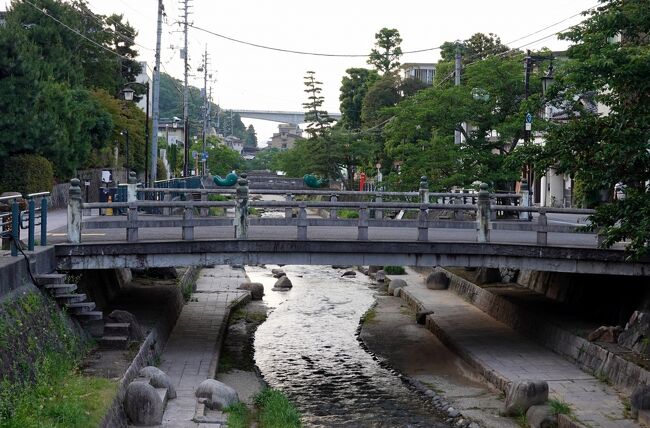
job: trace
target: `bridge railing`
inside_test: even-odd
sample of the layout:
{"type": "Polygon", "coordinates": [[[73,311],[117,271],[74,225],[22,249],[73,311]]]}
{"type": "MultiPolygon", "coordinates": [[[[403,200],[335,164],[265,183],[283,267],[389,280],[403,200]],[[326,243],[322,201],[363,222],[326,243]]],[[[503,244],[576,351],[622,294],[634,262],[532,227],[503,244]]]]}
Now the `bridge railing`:
{"type": "MultiPolygon", "coordinates": [[[[287,197],[281,201],[251,200],[245,177],[235,189],[208,189],[186,190],[201,195],[201,201],[190,198],[180,201],[165,200],[165,196],[178,189],[158,189],[163,195],[163,200],[138,200],[135,195],[139,192],[134,188],[128,192],[131,197],[130,202],[108,203],[82,203],[78,180],[71,183],[69,213],[68,238],[70,242],[81,242],[81,229],[125,229],[128,242],[138,242],[140,228],[180,228],[182,240],[194,240],[196,227],[232,227],[234,239],[247,239],[250,226],[266,227],[285,226],[296,227],[296,238],[300,240],[308,239],[308,227],[328,226],[356,228],[357,240],[368,240],[368,229],[391,227],[417,229],[417,241],[428,241],[430,229],[442,228],[476,230],[476,242],[490,242],[491,230],[531,231],[537,232],[537,245],[547,245],[549,232],[574,233],[579,229],[574,225],[548,224],[546,213],[592,214],[594,210],[529,207],[494,203],[498,199],[487,191],[487,185],[482,184],[479,192],[471,196],[473,205],[455,199],[452,203],[430,203],[431,198],[458,197],[456,193],[429,193],[421,188],[419,193],[407,192],[409,196],[419,196],[421,202],[395,201],[338,201],[335,194],[325,191],[310,191],[303,195],[330,195],[330,200],[320,201],[298,201],[287,197]],[[495,211],[518,213],[523,212],[539,212],[538,222],[506,221],[497,221],[492,218],[495,211]],[[111,208],[126,211],[126,215],[100,218],[83,221],[82,214],[84,209],[111,208]],[[389,219],[377,214],[386,210],[395,210],[417,213],[398,219],[389,219]],[[225,201],[204,200],[208,195],[216,193],[231,195],[233,199],[225,201]],[[257,210],[276,211],[279,215],[275,217],[255,217],[250,214],[257,210]],[[452,218],[444,220],[431,217],[430,213],[442,210],[453,213],[452,218]],[[356,218],[339,218],[340,210],[351,210],[357,213],[356,218]],[[329,210],[329,218],[324,218],[307,215],[318,210],[329,210]],[[458,219],[454,214],[458,212],[468,212],[472,214],[472,220],[458,219]],[[143,214],[157,209],[162,215],[143,214]],[[219,208],[219,212],[205,215],[212,208],[219,208]],[[372,210],[376,215],[371,218],[372,210]]],[[[396,193],[403,196],[402,192],[376,192],[375,198],[396,193]]],[[[145,193],[151,189],[140,189],[145,193]]],[[[278,192],[269,192],[265,194],[278,194],[278,192]]]]}
{"type": "Polygon", "coordinates": [[[11,212],[0,212],[0,229],[3,239],[10,238],[11,242],[10,246],[11,254],[14,257],[18,255],[18,246],[21,241],[21,229],[28,231],[28,241],[27,250],[34,251],[36,243],[35,234],[36,226],[40,226],[40,238],[39,245],[43,246],[47,245],[47,214],[50,192],[40,192],[27,195],[27,210],[21,210],[21,203],[24,204],[23,198],[22,194],[0,197],[0,203],[7,204],[10,208],[11,212]]]}

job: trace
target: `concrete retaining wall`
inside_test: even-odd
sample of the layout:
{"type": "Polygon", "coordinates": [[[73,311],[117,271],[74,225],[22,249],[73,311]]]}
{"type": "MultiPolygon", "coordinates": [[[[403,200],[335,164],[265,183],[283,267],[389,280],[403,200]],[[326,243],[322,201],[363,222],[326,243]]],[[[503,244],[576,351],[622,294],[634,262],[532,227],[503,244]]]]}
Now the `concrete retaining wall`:
{"type": "MultiPolygon", "coordinates": [[[[20,252],[18,257],[12,257],[8,255],[0,257],[0,297],[23,285],[32,283],[29,273],[27,262],[20,252]]],[[[27,253],[31,270],[34,275],[54,272],[56,269],[56,261],[54,247],[36,247],[36,251],[27,253]]]]}
{"type": "Polygon", "coordinates": [[[200,268],[189,267],[180,278],[175,298],[166,308],[166,315],[161,317],[141,345],[139,351],[119,382],[117,393],[109,410],[100,424],[100,428],[127,428],[127,418],[123,406],[126,389],[130,382],[137,377],[140,370],[144,367],[153,364],[156,356],[161,354],[181,312],[184,306],[184,302],[181,290],[187,287],[193,287],[200,268]]]}
{"type": "MultiPolygon", "coordinates": [[[[450,278],[450,289],[489,315],[539,343],[544,346],[577,363],[580,368],[601,378],[606,378],[617,388],[629,393],[640,383],[650,384],[650,372],[635,364],[595,343],[590,342],[546,321],[542,316],[520,307],[446,270],[437,268],[450,278]]],[[[490,373],[484,375],[492,382],[499,387],[500,379],[490,379],[490,373]]]]}

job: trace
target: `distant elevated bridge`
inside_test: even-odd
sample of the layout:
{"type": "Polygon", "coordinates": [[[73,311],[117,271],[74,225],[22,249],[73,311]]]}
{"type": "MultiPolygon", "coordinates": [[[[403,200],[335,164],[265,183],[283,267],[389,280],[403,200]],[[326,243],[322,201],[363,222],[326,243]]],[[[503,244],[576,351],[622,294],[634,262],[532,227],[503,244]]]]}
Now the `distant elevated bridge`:
{"type": "MultiPolygon", "coordinates": [[[[298,124],[305,123],[305,116],[304,112],[296,111],[275,111],[253,110],[232,109],[233,113],[237,113],[244,118],[256,119],[277,122],[298,124]]],[[[338,120],[341,118],[341,114],[337,112],[328,114],[332,118],[338,120]]]]}

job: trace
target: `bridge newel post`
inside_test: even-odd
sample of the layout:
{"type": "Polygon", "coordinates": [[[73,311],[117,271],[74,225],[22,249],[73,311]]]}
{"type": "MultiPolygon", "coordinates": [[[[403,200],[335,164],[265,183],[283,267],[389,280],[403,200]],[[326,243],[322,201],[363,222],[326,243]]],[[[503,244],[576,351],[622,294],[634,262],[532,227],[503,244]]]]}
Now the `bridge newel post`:
{"type": "Polygon", "coordinates": [[[477,224],[478,230],[477,241],[481,243],[490,242],[490,195],[487,189],[488,187],[486,183],[480,183],[480,190],[478,194],[477,215],[477,224]]]}
{"type": "Polygon", "coordinates": [[[247,239],[249,221],[248,217],[249,203],[249,189],[248,185],[247,174],[243,173],[237,181],[236,198],[235,221],[235,238],[240,239],[247,239]]]}
{"type": "Polygon", "coordinates": [[[427,206],[428,205],[424,204],[420,206],[417,222],[418,231],[418,235],[417,240],[420,241],[428,241],[428,223],[427,206]]]}
{"type": "Polygon", "coordinates": [[[537,245],[546,246],[547,244],[547,218],[545,210],[540,210],[538,219],[537,238],[537,245]]]}
{"type": "Polygon", "coordinates": [[[127,187],[127,202],[133,202],[137,201],[137,179],[136,174],[134,171],[130,171],[128,176],[127,187]]]}
{"type": "MultiPolygon", "coordinates": [[[[520,195],[521,193],[520,205],[526,207],[530,206],[529,189],[528,181],[524,178],[521,182],[520,195]]],[[[519,220],[530,220],[530,212],[521,211],[519,215],[519,220]]]]}
{"type": "Polygon", "coordinates": [[[67,234],[68,242],[73,243],[80,243],[81,239],[82,215],[82,200],[80,184],[80,180],[74,177],[70,182],[67,217],[67,234]]]}
{"type": "MultiPolygon", "coordinates": [[[[383,210],[379,208],[376,208],[375,211],[375,219],[379,220],[383,219],[383,210]]],[[[377,203],[381,203],[383,202],[383,198],[381,194],[379,194],[375,196],[375,202],[377,203]]]]}
{"type": "MultiPolygon", "coordinates": [[[[171,215],[172,210],[171,207],[167,206],[162,208],[162,214],[163,216],[167,216],[171,215]]],[[[163,201],[166,202],[170,202],[172,201],[172,197],[171,193],[167,192],[166,191],[163,195],[163,201]]]]}
{"type": "MultiPolygon", "coordinates": [[[[200,217],[207,217],[209,213],[209,208],[207,207],[201,207],[200,210],[200,217]]],[[[208,194],[204,192],[205,193],[201,193],[200,198],[201,202],[207,202],[208,200],[208,194]]]]}
{"type": "MultiPolygon", "coordinates": [[[[460,196],[461,191],[459,190],[461,189],[458,189],[453,192],[459,194],[459,196],[457,196],[453,197],[452,202],[453,206],[454,205],[462,204],[463,197],[460,196]]],[[[454,208],[453,215],[454,220],[462,220],[461,215],[462,217],[462,214],[459,210],[455,209],[454,208]]]]}
{"type": "Polygon", "coordinates": [[[367,204],[362,204],[359,209],[358,230],[358,240],[364,240],[362,241],[368,240],[368,226],[369,212],[367,204]]]}
{"type": "Polygon", "coordinates": [[[138,217],[138,212],[136,203],[130,202],[128,206],[127,215],[127,242],[138,242],[138,229],[137,225],[138,217]]]}
{"type": "Polygon", "coordinates": [[[182,240],[194,240],[194,228],[191,224],[194,217],[194,207],[190,206],[184,206],[183,217],[182,236],[182,240]]]}
{"type": "Polygon", "coordinates": [[[307,240],[307,230],[308,222],[306,208],[306,202],[300,202],[299,205],[298,217],[297,226],[297,240],[307,240]]]}
{"type": "MultiPolygon", "coordinates": [[[[292,207],[288,207],[286,208],[285,209],[285,219],[291,219],[293,216],[293,209],[292,207]]],[[[286,202],[292,202],[294,199],[294,195],[290,193],[287,193],[285,197],[286,202]]]]}
{"type": "MultiPolygon", "coordinates": [[[[330,219],[337,219],[337,209],[335,208],[330,208],[330,212],[329,215],[330,219]]],[[[330,195],[330,202],[335,203],[338,201],[338,195],[334,193],[330,195]]]]}
{"type": "Polygon", "coordinates": [[[419,188],[420,202],[426,204],[430,203],[429,202],[429,190],[428,179],[426,176],[422,176],[420,181],[419,188]]]}

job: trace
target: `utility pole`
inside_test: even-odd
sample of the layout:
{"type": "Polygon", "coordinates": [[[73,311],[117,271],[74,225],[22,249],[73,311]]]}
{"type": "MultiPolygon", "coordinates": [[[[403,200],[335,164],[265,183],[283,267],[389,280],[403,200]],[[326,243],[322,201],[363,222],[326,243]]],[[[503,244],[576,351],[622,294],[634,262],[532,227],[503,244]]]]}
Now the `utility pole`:
{"type": "Polygon", "coordinates": [[[189,155],[189,98],[188,75],[189,68],[188,67],[188,26],[189,0],[184,0],[183,5],[183,20],[184,42],[184,47],[182,51],[182,55],[184,60],[184,79],[183,102],[183,113],[184,135],[184,151],[183,174],[184,177],[188,177],[189,155]]]}
{"type": "Polygon", "coordinates": [[[206,175],[206,162],[203,158],[203,154],[206,153],[206,141],[208,124],[209,104],[208,96],[207,91],[208,67],[208,58],[207,45],[206,45],[203,57],[204,84],[203,93],[204,98],[203,115],[203,122],[202,145],[202,154],[203,174],[206,175]]]}
{"type": "Polygon", "coordinates": [[[162,29],[162,17],[164,10],[163,0],[158,0],[157,36],[155,59],[155,66],[153,72],[152,108],[152,119],[151,146],[150,166],[149,175],[150,176],[149,185],[154,187],[157,176],[158,142],[159,108],[160,78],[161,41],[162,29]]]}
{"type": "MultiPolygon", "coordinates": [[[[456,43],[455,62],[455,86],[460,86],[461,82],[461,75],[462,59],[460,47],[460,43],[458,42],[456,43]]],[[[454,140],[455,144],[457,145],[461,144],[461,132],[457,130],[455,131],[454,140]]]]}
{"type": "MultiPolygon", "coordinates": [[[[532,63],[531,51],[527,50],[526,56],[524,59],[524,72],[525,100],[528,100],[529,94],[529,85],[532,63]]],[[[534,201],[534,188],[532,167],[529,163],[526,167],[526,172],[525,177],[527,186],[521,186],[523,187],[527,187],[529,200],[527,205],[532,206],[534,201]]],[[[532,128],[532,123],[527,119],[532,116],[528,111],[525,122],[524,135],[524,144],[528,145],[530,141],[530,137],[532,128]]],[[[532,220],[532,212],[528,213],[529,220],[532,220]]]]}

